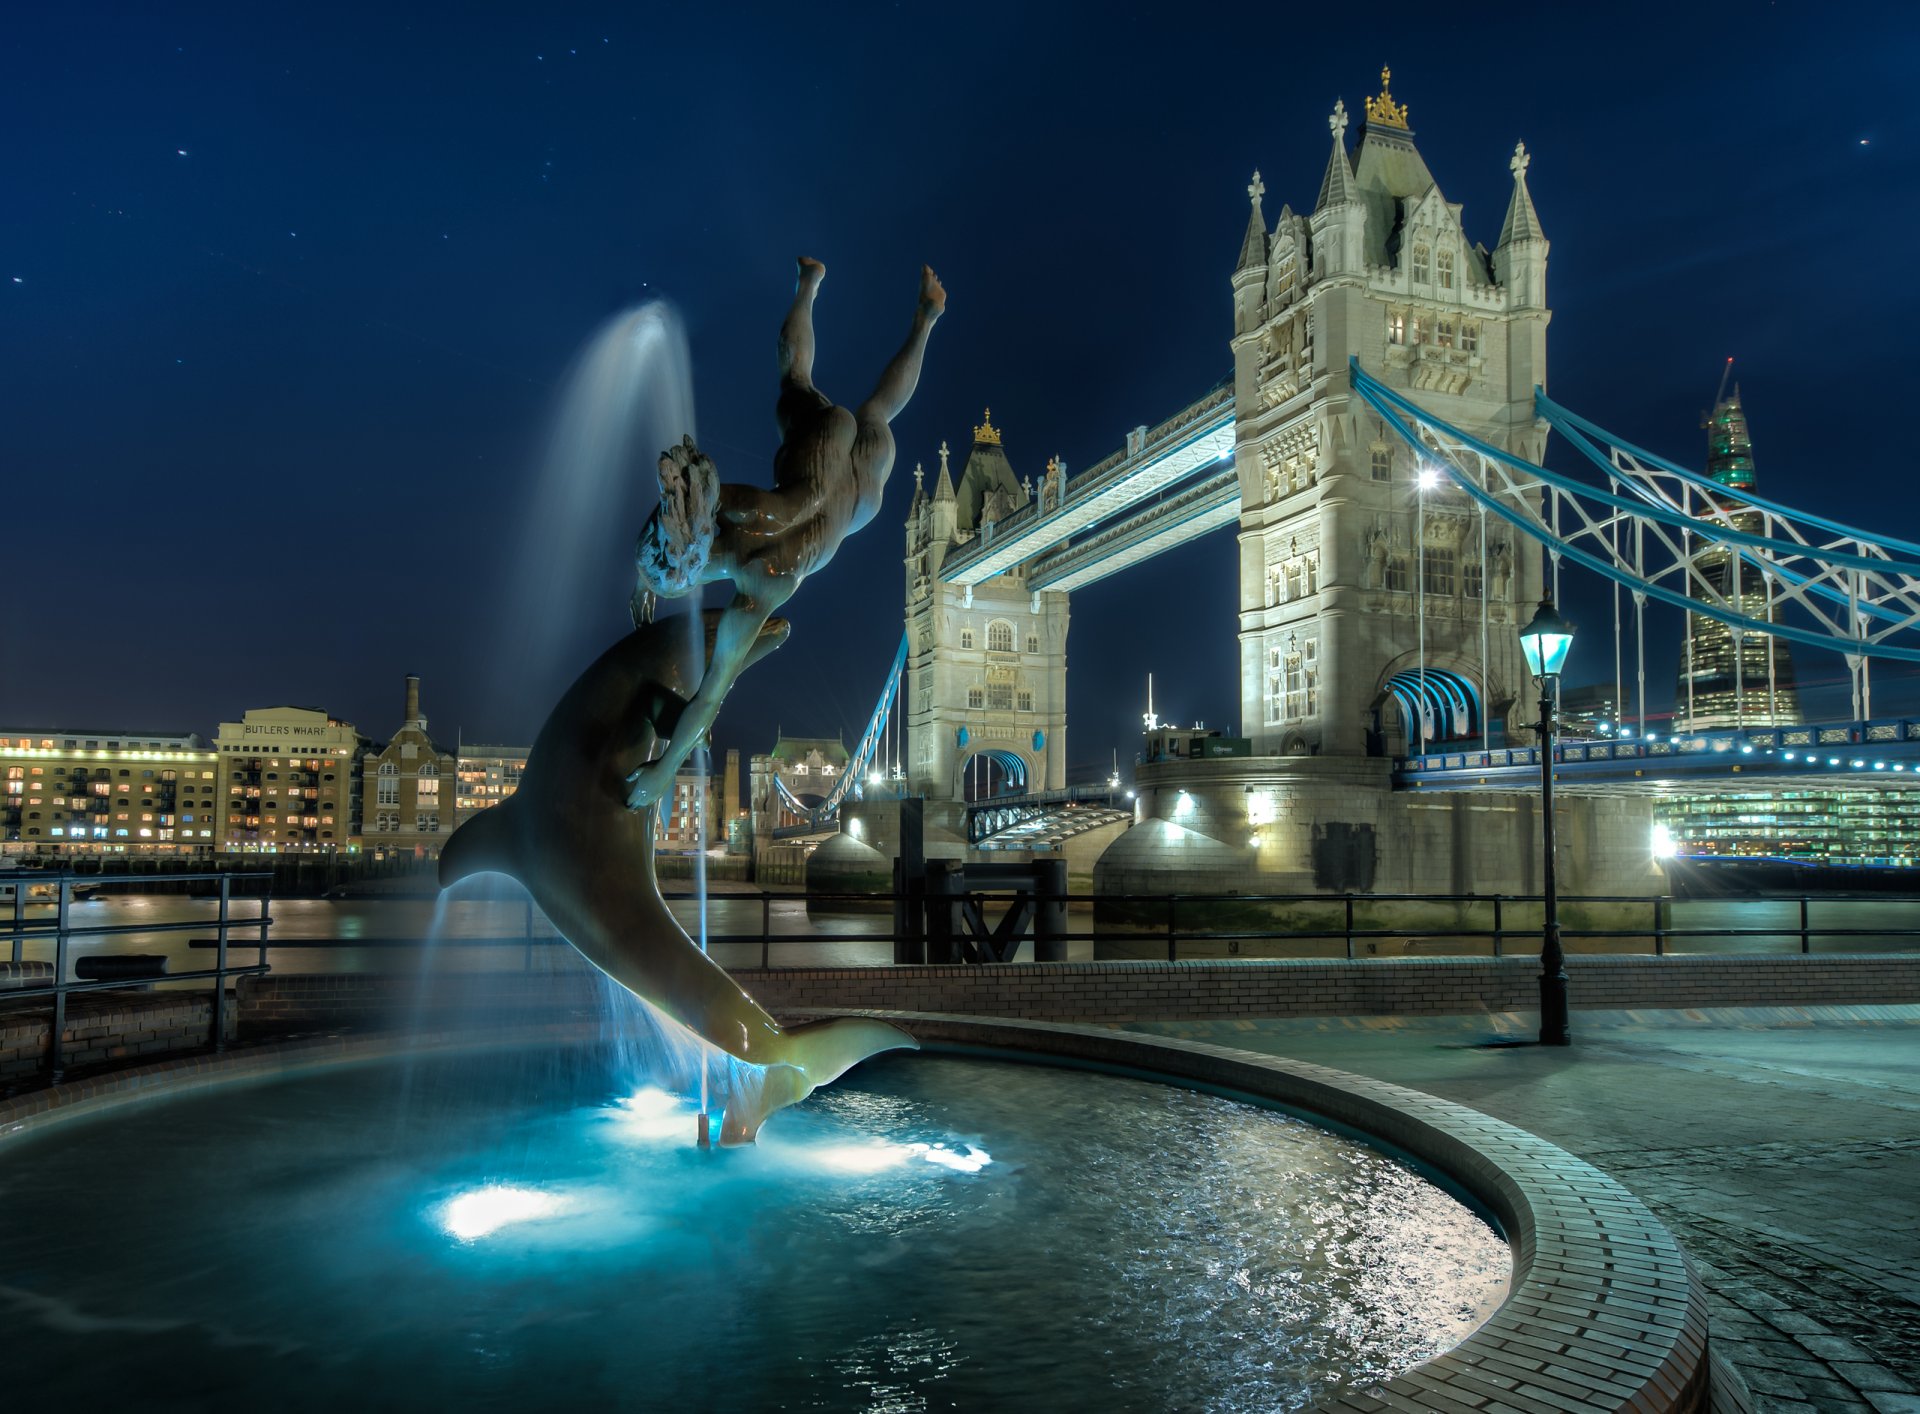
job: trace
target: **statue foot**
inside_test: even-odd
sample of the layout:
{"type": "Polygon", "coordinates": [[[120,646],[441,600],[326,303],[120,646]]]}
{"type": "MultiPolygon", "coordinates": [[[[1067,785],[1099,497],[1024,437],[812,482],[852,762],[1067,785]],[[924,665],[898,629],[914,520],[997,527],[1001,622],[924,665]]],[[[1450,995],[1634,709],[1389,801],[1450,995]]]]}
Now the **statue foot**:
{"type": "Polygon", "coordinates": [[[946,301],[946,292],[938,278],[929,266],[923,266],[920,289],[920,309],[932,318],[937,318],[944,312],[946,301]]]}
{"type": "Polygon", "coordinates": [[[803,256],[798,258],[799,288],[809,291],[816,290],[824,278],[826,272],[823,262],[813,258],[803,256]]]}

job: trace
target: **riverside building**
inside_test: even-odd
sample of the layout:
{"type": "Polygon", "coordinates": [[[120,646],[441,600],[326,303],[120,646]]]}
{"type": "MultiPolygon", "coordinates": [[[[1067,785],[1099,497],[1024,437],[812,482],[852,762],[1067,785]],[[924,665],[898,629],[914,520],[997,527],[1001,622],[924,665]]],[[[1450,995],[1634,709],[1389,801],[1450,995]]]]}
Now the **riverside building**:
{"type": "Polygon", "coordinates": [[[365,743],[353,726],[318,709],[284,706],[248,710],[238,722],[223,722],[216,737],[220,815],[215,834],[223,851],[239,853],[325,853],[356,848],[359,825],[354,773],[365,743]]]}
{"type": "Polygon", "coordinates": [[[0,777],[4,777],[4,794],[0,794],[0,853],[17,858],[117,854],[184,855],[213,852],[219,837],[219,755],[196,734],[67,729],[33,732],[0,727],[0,777]]]}
{"type": "Polygon", "coordinates": [[[437,856],[455,824],[458,757],[435,744],[427,732],[428,722],[420,710],[419,676],[406,675],[403,724],[385,748],[362,757],[360,773],[364,847],[378,858],[407,853],[424,857],[437,856]]]}

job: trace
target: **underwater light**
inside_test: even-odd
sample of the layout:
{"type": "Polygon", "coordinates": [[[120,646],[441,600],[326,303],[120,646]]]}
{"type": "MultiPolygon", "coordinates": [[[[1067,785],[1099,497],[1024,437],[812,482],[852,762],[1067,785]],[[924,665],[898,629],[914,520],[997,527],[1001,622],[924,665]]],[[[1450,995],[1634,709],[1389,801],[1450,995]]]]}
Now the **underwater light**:
{"type": "Polygon", "coordinates": [[[445,1230],[463,1241],[471,1241],[489,1235],[505,1226],[552,1216],[562,1211],[566,1205],[557,1196],[536,1190],[502,1185],[491,1185],[461,1195],[446,1204],[442,1219],[445,1230]]]}
{"type": "Polygon", "coordinates": [[[916,1157],[956,1172],[977,1173],[993,1162],[989,1152],[969,1145],[951,1149],[943,1142],[931,1144],[920,1142],[899,1144],[877,1139],[863,1144],[844,1144],[825,1146],[813,1152],[822,1166],[845,1173],[865,1175],[880,1172],[916,1157]]]}
{"type": "Polygon", "coordinates": [[[865,1144],[845,1144],[826,1146],[815,1151],[815,1157],[825,1167],[850,1174],[872,1174],[897,1165],[913,1155],[915,1146],[894,1144],[876,1140],[865,1144]]]}

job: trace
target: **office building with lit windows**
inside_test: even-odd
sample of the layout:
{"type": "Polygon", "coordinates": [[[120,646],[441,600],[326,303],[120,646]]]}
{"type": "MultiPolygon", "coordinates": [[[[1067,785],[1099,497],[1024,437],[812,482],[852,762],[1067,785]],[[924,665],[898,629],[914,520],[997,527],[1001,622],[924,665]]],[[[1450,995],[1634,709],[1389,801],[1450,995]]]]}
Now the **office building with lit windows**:
{"type": "Polygon", "coordinates": [[[221,815],[215,830],[222,851],[242,853],[323,853],[354,849],[359,829],[355,769],[365,743],[353,726],[317,709],[282,706],[247,711],[239,721],[221,723],[215,742],[221,815]]]}
{"type": "MultiPolygon", "coordinates": [[[[1795,725],[1801,720],[1789,645],[1770,634],[1741,631],[1705,613],[1687,614],[1674,707],[1676,729],[1795,725]]],[[[1755,472],[1747,420],[1737,385],[1730,396],[1721,396],[1706,424],[1709,444],[1707,475],[1729,492],[1701,509],[1699,539],[1711,539],[1716,525],[1752,534],[1768,533],[1760,511],[1743,508],[1742,494],[1754,490],[1755,472]]],[[[1690,598],[1767,623],[1778,622],[1770,580],[1731,547],[1717,544],[1696,559],[1697,578],[1689,582],[1690,598]]]]}
{"type": "Polygon", "coordinates": [[[455,827],[481,811],[501,804],[517,791],[531,751],[530,746],[462,745],[456,751],[455,827]]]}
{"type": "Polygon", "coordinates": [[[13,859],[112,854],[188,855],[215,850],[219,840],[218,755],[198,735],[73,729],[29,731],[0,727],[0,778],[4,778],[4,794],[0,794],[0,852],[13,859]]]}
{"type": "Polygon", "coordinates": [[[364,848],[378,858],[396,855],[436,856],[455,826],[458,773],[457,756],[433,743],[420,704],[420,678],[416,675],[406,676],[402,725],[385,747],[364,756],[361,761],[362,839],[364,848]]]}

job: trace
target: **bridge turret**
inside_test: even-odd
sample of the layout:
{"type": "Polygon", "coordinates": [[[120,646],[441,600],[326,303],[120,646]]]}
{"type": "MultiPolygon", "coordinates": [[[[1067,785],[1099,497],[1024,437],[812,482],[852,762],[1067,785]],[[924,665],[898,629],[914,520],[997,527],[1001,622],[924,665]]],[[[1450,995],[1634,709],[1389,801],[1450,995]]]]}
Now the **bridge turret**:
{"type": "Polygon", "coordinates": [[[1313,272],[1316,278],[1360,272],[1365,265],[1365,242],[1368,212],[1357,188],[1343,138],[1349,122],[1343,102],[1338,100],[1328,122],[1332,135],[1332,150],[1310,223],[1313,240],[1313,272]]]}
{"type": "Polygon", "coordinates": [[[1509,165],[1514,177],[1514,189],[1493,260],[1494,279],[1509,290],[1510,308],[1519,311],[1544,311],[1547,307],[1545,283],[1549,244],[1542,229],[1527,186],[1526,173],[1531,159],[1523,142],[1517,144],[1509,165]]]}

